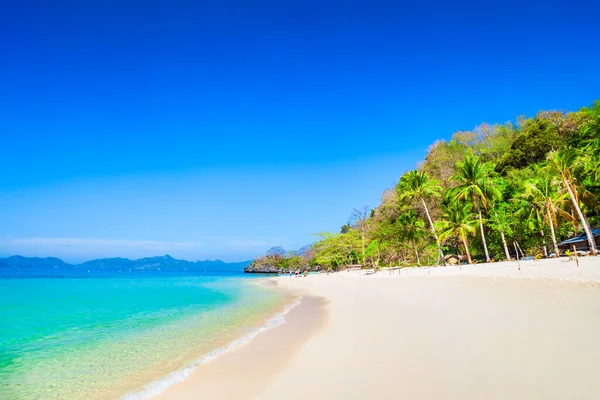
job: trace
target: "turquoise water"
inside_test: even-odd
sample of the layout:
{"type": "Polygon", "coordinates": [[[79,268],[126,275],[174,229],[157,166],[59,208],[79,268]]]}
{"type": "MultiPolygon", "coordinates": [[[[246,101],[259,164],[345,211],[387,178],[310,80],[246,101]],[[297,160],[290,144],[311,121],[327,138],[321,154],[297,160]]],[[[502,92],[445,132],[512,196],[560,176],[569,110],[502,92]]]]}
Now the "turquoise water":
{"type": "Polygon", "coordinates": [[[181,371],[204,355],[215,351],[263,324],[266,316],[282,309],[283,295],[256,284],[254,279],[225,277],[172,276],[144,278],[130,277],[122,279],[112,278],[64,279],[41,278],[31,279],[0,279],[0,399],[104,399],[121,398],[128,393],[139,393],[128,398],[148,398],[156,388],[139,392],[149,383],[163,378],[162,384],[179,377],[172,375],[165,381],[164,377],[175,371],[181,371]]]}

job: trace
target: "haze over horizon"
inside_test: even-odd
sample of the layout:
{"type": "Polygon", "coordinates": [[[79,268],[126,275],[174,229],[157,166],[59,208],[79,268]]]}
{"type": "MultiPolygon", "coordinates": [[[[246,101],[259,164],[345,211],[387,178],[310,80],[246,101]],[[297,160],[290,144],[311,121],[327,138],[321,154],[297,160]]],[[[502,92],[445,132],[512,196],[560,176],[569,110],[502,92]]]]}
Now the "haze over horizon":
{"type": "MultiPolygon", "coordinates": [[[[157,255],[138,258],[116,257],[97,258],[78,261],[66,261],[58,257],[49,256],[45,257],[29,256],[23,256],[19,254],[15,254],[10,256],[4,256],[0,257],[0,261],[5,260],[10,260],[16,258],[18,259],[23,258],[27,261],[32,260],[38,260],[57,259],[71,265],[79,265],[97,261],[110,260],[127,260],[133,262],[151,259],[159,259],[181,261],[192,263],[217,263],[221,262],[228,265],[251,263],[253,260],[247,260],[226,262],[222,260],[218,259],[190,260],[178,259],[168,254],[157,255]]],[[[15,265],[19,263],[15,263],[10,265],[15,265]]],[[[47,266],[51,264],[43,264],[47,266]]],[[[114,264],[119,266],[118,264],[114,264]]]]}
{"type": "Polygon", "coordinates": [[[137,258],[167,254],[185,260],[245,261],[278,244],[291,251],[313,241],[314,233],[339,230],[355,207],[377,205],[381,192],[422,159],[429,144],[485,122],[501,123],[545,109],[575,110],[599,98],[597,27],[600,5],[590,1],[453,2],[433,1],[414,3],[370,1],[332,2],[155,1],[151,3],[95,1],[53,4],[25,1],[6,5],[0,18],[0,45],[6,57],[0,66],[0,128],[4,149],[0,162],[0,255],[55,256],[72,263],[103,257],[137,258]]]}

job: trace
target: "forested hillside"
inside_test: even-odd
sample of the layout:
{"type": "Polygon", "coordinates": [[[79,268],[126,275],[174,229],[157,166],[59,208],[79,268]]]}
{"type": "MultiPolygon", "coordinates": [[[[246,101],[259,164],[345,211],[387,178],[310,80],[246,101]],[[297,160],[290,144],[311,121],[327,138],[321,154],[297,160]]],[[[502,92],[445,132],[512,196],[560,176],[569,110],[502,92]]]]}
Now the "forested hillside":
{"type": "MultiPolygon", "coordinates": [[[[284,269],[312,268],[337,269],[350,265],[374,266],[440,264],[450,254],[460,255],[468,263],[497,261],[514,258],[517,253],[540,258],[559,254],[558,242],[577,233],[584,232],[591,238],[590,230],[600,224],[600,100],[589,106],[575,112],[541,111],[532,118],[519,117],[516,121],[502,124],[482,124],[469,131],[457,131],[449,141],[439,140],[431,145],[424,160],[413,170],[402,174],[397,185],[383,192],[380,204],[373,209],[361,208],[354,210],[348,224],[343,226],[339,233],[320,233],[318,241],[298,252],[287,253],[279,248],[273,249],[266,255],[255,260],[254,266],[269,265],[284,269]]],[[[594,241],[589,239],[590,252],[596,251],[594,241]]]]}

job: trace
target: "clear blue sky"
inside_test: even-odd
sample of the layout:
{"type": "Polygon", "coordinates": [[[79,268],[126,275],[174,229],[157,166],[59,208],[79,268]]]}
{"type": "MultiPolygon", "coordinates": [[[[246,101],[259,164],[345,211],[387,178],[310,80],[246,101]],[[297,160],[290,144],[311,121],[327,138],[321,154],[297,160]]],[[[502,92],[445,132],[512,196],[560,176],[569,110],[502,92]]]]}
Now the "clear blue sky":
{"type": "Polygon", "coordinates": [[[58,256],[70,261],[109,256],[136,257],[168,253],[186,259],[219,258],[230,261],[251,258],[275,244],[292,250],[312,241],[312,233],[337,230],[346,222],[353,207],[377,205],[381,192],[423,157],[429,143],[484,122],[502,122],[543,109],[577,109],[600,97],[599,5],[597,1],[327,1],[78,1],[23,1],[4,3],[0,15],[0,172],[0,255],[58,256]]]}

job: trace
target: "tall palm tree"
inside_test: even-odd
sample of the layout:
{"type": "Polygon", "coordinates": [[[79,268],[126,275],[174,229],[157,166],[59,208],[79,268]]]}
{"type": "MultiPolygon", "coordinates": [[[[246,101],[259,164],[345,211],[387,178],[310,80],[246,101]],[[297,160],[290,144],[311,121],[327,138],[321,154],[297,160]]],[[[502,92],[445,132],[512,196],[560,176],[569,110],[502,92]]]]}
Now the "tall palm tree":
{"type": "Polygon", "coordinates": [[[593,236],[588,221],[579,204],[579,199],[577,194],[578,182],[575,176],[575,170],[580,167],[581,163],[579,152],[574,149],[563,149],[565,150],[551,152],[548,156],[549,165],[553,171],[557,173],[561,180],[562,184],[567,191],[573,207],[579,218],[587,237],[588,244],[592,255],[596,254],[597,250],[593,236]]]}
{"type": "Polygon", "coordinates": [[[530,205],[530,209],[538,210],[540,216],[550,229],[554,250],[557,257],[560,255],[555,232],[555,225],[557,225],[557,216],[559,215],[570,219],[570,215],[562,209],[567,198],[567,193],[559,193],[556,189],[555,181],[547,175],[529,180],[524,184],[524,192],[519,195],[526,203],[530,205]]]}
{"type": "Polygon", "coordinates": [[[530,231],[535,232],[539,231],[543,246],[544,256],[547,256],[547,250],[544,229],[544,223],[545,219],[544,210],[541,203],[534,201],[526,196],[525,195],[525,187],[523,187],[521,194],[511,199],[517,208],[515,215],[516,217],[523,218],[524,226],[527,227],[530,231]]]}
{"type": "Polygon", "coordinates": [[[442,263],[445,264],[443,251],[437,235],[434,223],[430,215],[426,200],[435,197],[439,197],[443,189],[437,180],[431,178],[423,171],[413,170],[403,175],[397,188],[400,200],[407,199],[420,202],[424,209],[434,238],[437,244],[442,263]]]}
{"type": "Polygon", "coordinates": [[[456,163],[456,172],[452,179],[458,182],[458,186],[453,189],[453,198],[457,200],[470,201],[477,211],[479,218],[479,225],[486,258],[486,262],[490,262],[490,258],[485,237],[483,221],[482,208],[487,209],[491,200],[501,198],[501,192],[493,186],[492,178],[494,171],[494,167],[492,163],[482,161],[481,157],[467,155],[463,162],[456,163]]]}
{"type": "Polygon", "coordinates": [[[492,224],[492,228],[500,232],[502,242],[505,255],[507,261],[510,261],[510,253],[508,247],[505,234],[512,234],[512,229],[506,206],[509,205],[506,203],[500,203],[492,206],[490,210],[490,221],[492,224]]]}
{"type": "Polygon", "coordinates": [[[416,255],[417,265],[421,266],[418,248],[416,241],[423,236],[425,225],[423,221],[418,218],[416,212],[412,210],[408,210],[401,214],[396,222],[399,226],[401,232],[401,236],[412,243],[416,255]]]}
{"type": "Polygon", "coordinates": [[[535,181],[539,177],[547,175],[541,167],[534,165],[533,168],[533,178],[529,178],[523,181],[518,189],[519,193],[510,200],[516,208],[515,216],[521,219],[526,227],[531,231],[535,231],[539,230],[543,245],[544,256],[548,257],[545,235],[544,231],[546,218],[544,206],[544,201],[537,201],[529,195],[527,194],[526,183],[535,181]]]}
{"type": "Polygon", "coordinates": [[[454,200],[450,200],[442,210],[442,215],[440,220],[436,222],[436,226],[439,232],[439,242],[445,242],[451,238],[458,238],[464,247],[468,263],[473,265],[468,245],[468,237],[476,232],[477,221],[475,216],[472,212],[472,204],[461,202],[454,200]]]}

